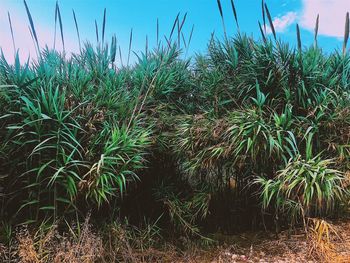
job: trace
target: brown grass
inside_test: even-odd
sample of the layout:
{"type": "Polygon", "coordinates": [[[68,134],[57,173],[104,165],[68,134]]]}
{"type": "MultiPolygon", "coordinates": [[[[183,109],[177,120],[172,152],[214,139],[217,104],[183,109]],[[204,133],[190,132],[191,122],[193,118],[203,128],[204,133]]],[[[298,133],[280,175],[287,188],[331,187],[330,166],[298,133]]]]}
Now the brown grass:
{"type": "Polygon", "coordinates": [[[88,216],[84,223],[82,224],[81,229],[76,226],[69,227],[69,233],[62,235],[56,230],[56,226],[52,226],[47,230],[42,226],[39,231],[33,233],[26,227],[21,228],[16,235],[16,240],[12,243],[11,248],[0,248],[0,262],[42,263],[89,263],[96,262],[102,258],[103,252],[102,239],[93,232],[89,223],[89,218],[88,216]],[[7,253],[10,251],[14,251],[14,253],[7,253]]]}
{"type": "Polygon", "coordinates": [[[41,257],[35,247],[35,243],[33,239],[30,235],[27,228],[25,228],[17,234],[18,246],[18,255],[20,259],[21,262],[26,263],[37,263],[41,262],[41,257]]]}
{"type": "Polygon", "coordinates": [[[72,233],[74,237],[68,236],[63,237],[58,245],[57,253],[55,253],[54,260],[55,263],[89,263],[96,262],[97,260],[102,258],[103,252],[102,239],[95,234],[91,229],[91,225],[89,223],[89,218],[87,218],[82,227],[81,233],[77,236],[72,233]]]}
{"type": "Polygon", "coordinates": [[[334,225],[326,221],[321,219],[311,218],[308,223],[307,230],[307,238],[308,244],[310,248],[309,253],[312,257],[320,261],[325,262],[331,262],[334,260],[335,252],[335,243],[336,239],[342,240],[338,233],[334,225]]]}
{"type": "Polygon", "coordinates": [[[45,263],[56,263],[129,262],[133,263],[146,262],[198,262],[211,263],[246,262],[330,262],[341,263],[350,262],[350,219],[332,223],[319,219],[309,219],[307,226],[307,234],[302,227],[291,234],[287,231],[281,232],[278,238],[272,233],[261,232],[247,233],[233,236],[215,235],[218,246],[203,247],[190,240],[182,240],[181,242],[186,249],[181,249],[156,237],[149,228],[145,227],[138,229],[127,224],[117,223],[108,226],[97,234],[92,229],[88,217],[80,228],[76,226],[69,226],[69,231],[63,234],[58,233],[57,227],[46,228],[42,226],[38,232],[34,232],[25,227],[20,229],[10,248],[0,244],[0,262],[45,263]]]}

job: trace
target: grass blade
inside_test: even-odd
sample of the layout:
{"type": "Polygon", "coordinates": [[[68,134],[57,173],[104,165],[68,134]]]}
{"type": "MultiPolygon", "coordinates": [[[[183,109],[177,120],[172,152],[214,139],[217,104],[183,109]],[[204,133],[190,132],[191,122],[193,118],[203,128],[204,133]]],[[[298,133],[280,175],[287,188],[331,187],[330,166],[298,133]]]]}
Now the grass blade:
{"type": "Polygon", "coordinates": [[[181,33],[182,39],[185,49],[187,48],[187,45],[184,34],[183,33],[182,31],[181,33]]]}
{"type": "Polygon", "coordinates": [[[31,30],[33,37],[33,38],[35,41],[38,51],[39,54],[40,52],[40,51],[38,39],[35,28],[34,24],[30,11],[26,2],[26,0],[24,0],[24,3],[26,11],[29,21],[31,30]]]}
{"type": "Polygon", "coordinates": [[[298,24],[296,24],[297,36],[297,44],[299,52],[301,52],[301,48],[302,46],[301,42],[300,29],[298,24]]]}
{"type": "Polygon", "coordinates": [[[76,16],[74,10],[72,10],[73,12],[73,16],[75,24],[77,35],[78,36],[79,50],[81,50],[81,43],[79,30],[77,21],[76,16]]]}
{"type": "Polygon", "coordinates": [[[133,36],[133,29],[131,29],[129,43],[128,57],[127,60],[127,66],[129,66],[130,57],[132,44],[133,36]]]}
{"type": "Polygon", "coordinates": [[[348,11],[346,15],[345,30],[344,36],[343,51],[344,56],[346,53],[346,49],[349,36],[349,25],[350,27],[349,22],[350,24],[349,19],[349,13],[348,11]]]}
{"type": "Polygon", "coordinates": [[[164,37],[167,43],[169,50],[171,47],[171,42],[164,34],[164,37]]]}
{"type": "Polygon", "coordinates": [[[189,46],[191,42],[194,30],[194,26],[193,24],[190,32],[190,34],[189,39],[187,43],[187,46],[189,46]]]}
{"type": "Polygon", "coordinates": [[[119,55],[122,68],[123,66],[124,68],[123,64],[123,60],[122,55],[121,48],[119,45],[119,55]]]}
{"type": "Polygon", "coordinates": [[[314,42],[314,46],[316,49],[317,45],[317,40],[319,25],[319,15],[318,13],[316,20],[315,29],[314,42]]]}
{"type": "Polygon", "coordinates": [[[186,12],[181,22],[181,24],[179,23],[179,19],[177,23],[178,27],[178,45],[180,48],[180,42],[182,29],[186,20],[187,14],[186,12]]]}
{"type": "Polygon", "coordinates": [[[105,32],[106,18],[106,7],[104,10],[103,20],[102,29],[102,45],[104,42],[105,32]]]}
{"type": "Polygon", "coordinates": [[[264,43],[268,42],[266,40],[266,37],[262,28],[262,26],[259,20],[258,22],[260,31],[264,42],[264,43]]]}
{"type": "Polygon", "coordinates": [[[57,7],[57,3],[56,1],[55,10],[55,18],[54,33],[54,39],[53,48],[55,51],[56,45],[56,40],[57,24],[58,12],[57,7]]]}
{"type": "Polygon", "coordinates": [[[226,27],[225,24],[224,20],[223,11],[222,7],[221,2],[220,0],[217,0],[217,3],[218,7],[222,22],[222,24],[224,32],[225,39],[227,39],[226,27]]]}
{"type": "Polygon", "coordinates": [[[178,19],[177,21],[177,37],[178,47],[180,47],[180,24],[178,19]]]}
{"type": "Polygon", "coordinates": [[[8,11],[8,19],[11,33],[12,41],[14,51],[14,55],[16,53],[16,49],[13,30],[11,19],[10,13],[8,11]]]}
{"type": "Polygon", "coordinates": [[[63,28],[61,15],[60,10],[58,3],[57,1],[56,3],[57,11],[60,28],[61,38],[62,41],[63,51],[65,51],[65,46],[64,39],[63,28]]]}
{"type": "Polygon", "coordinates": [[[117,42],[116,37],[114,34],[112,37],[111,48],[110,52],[112,53],[110,54],[111,60],[112,65],[115,61],[116,53],[117,45],[116,47],[117,42]]]}
{"type": "MultiPolygon", "coordinates": [[[[28,28],[28,29],[30,33],[32,40],[34,44],[34,47],[36,45],[36,41],[35,41],[33,33],[29,25],[28,28]]],[[[36,47],[35,50],[37,57],[39,57],[38,49],[36,47]]]]}
{"type": "Polygon", "coordinates": [[[277,41],[275,29],[273,23],[272,18],[270,14],[269,10],[265,2],[265,8],[266,12],[269,22],[275,41],[276,39],[277,41]]]}
{"type": "Polygon", "coordinates": [[[99,41],[99,36],[97,22],[95,19],[95,28],[96,34],[97,44],[99,41]]]}
{"type": "Polygon", "coordinates": [[[223,16],[223,12],[221,2],[220,0],[217,0],[217,3],[221,18],[223,19],[224,17],[223,16]]]}
{"type": "Polygon", "coordinates": [[[236,24],[238,31],[238,32],[240,31],[238,21],[237,14],[234,2],[235,1],[231,0],[231,6],[233,13],[236,24]]]}
{"type": "Polygon", "coordinates": [[[215,32],[214,30],[211,34],[209,43],[212,44],[215,38],[215,32]]]}
{"type": "MultiPolygon", "coordinates": [[[[300,29],[298,24],[296,24],[297,38],[297,44],[299,55],[299,62],[301,74],[303,74],[303,63],[302,48],[302,44],[301,40],[300,29]]],[[[298,96],[297,94],[296,96],[298,96]]]]}
{"type": "Polygon", "coordinates": [[[264,32],[266,36],[266,18],[264,4],[265,6],[264,0],[262,0],[262,16],[263,20],[264,32]]]}
{"type": "Polygon", "coordinates": [[[187,11],[184,16],[180,25],[180,29],[179,27],[180,32],[181,32],[187,17],[187,11]]]}
{"type": "Polygon", "coordinates": [[[169,38],[169,40],[171,40],[175,27],[176,26],[179,19],[179,14],[181,13],[178,13],[175,20],[174,21],[171,32],[169,38]]]}
{"type": "Polygon", "coordinates": [[[194,25],[193,24],[190,32],[189,38],[186,45],[186,52],[185,57],[187,57],[188,50],[192,39],[194,29],[194,25]]]}

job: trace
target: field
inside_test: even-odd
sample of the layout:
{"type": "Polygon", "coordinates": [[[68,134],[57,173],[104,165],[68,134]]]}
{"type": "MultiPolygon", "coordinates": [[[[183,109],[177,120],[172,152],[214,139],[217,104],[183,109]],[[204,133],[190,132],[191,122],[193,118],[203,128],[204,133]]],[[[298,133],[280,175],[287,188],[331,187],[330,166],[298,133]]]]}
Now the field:
{"type": "MultiPolygon", "coordinates": [[[[260,26],[261,34],[259,40],[238,31],[236,35],[219,38],[212,35],[205,54],[187,55],[193,31],[186,37],[181,31],[187,17],[177,16],[169,35],[163,39],[157,30],[157,45],[151,48],[147,44],[135,63],[130,63],[132,39],[131,35],[127,61],[121,62],[115,35],[109,43],[104,36],[106,12],[96,44],[79,42],[80,52],[71,55],[39,46],[31,14],[26,4],[31,30],[38,54],[38,60],[20,61],[19,53],[15,52],[15,61],[11,65],[2,53],[0,60],[0,258],[2,262],[226,262],[292,262],[312,261],[317,262],[348,262],[350,228],[348,223],[350,170],[350,57],[347,45],[349,34],[349,13],[346,18],[343,48],[327,54],[317,44],[318,18],[315,24],[315,40],[312,46],[304,47],[298,25],[296,31],[297,47],[279,40],[275,32],[268,7],[262,6],[263,22],[260,26]],[[271,28],[272,34],[267,34],[267,27],[271,28]]],[[[58,33],[63,31],[58,4],[56,8],[58,33]]],[[[233,20],[238,24],[235,7],[232,1],[233,20]]],[[[221,5],[218,0],[219,11],[225,28],[221,5]]]]}

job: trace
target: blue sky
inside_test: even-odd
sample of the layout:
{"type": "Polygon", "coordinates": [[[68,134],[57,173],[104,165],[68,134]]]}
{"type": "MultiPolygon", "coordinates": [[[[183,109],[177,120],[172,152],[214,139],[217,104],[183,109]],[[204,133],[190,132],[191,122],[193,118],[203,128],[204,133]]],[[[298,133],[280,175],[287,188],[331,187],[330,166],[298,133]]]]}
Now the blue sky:
{"type": "MultiPolygon", "coordinates": [[[[179,11],[181,18],[187,11],[187,18],[183,33],[188,36],[193,24],[195,28],[189,53],[204,52],[210,36],[214,30],[217,37],[223,37],[223,31],[216,0],[152,0],[146,1],[133,0],[60,0],[59,4],[61,11],[67,51],[78,51],[78,43],[71,9],[75,10],[80,30],[81,38],[92,42],[96,41],[95,32],[95,18],[101,28],[104,7],[107,11],[106,39],[108,39],[115,33],[124,56],[126,56],[131,27],[133,31],[133,51],[144,51],[146,34],[150,41],[150,46],[155,45],[156,33],[156,20],[159,19],[160,29],[160,35],[169,35],[174,19],[179,11]]],[[[270,10],[279,37],[294,45],[296,40],[295,24],[299,23],[301,27],[302,41],[305,47],[313,43],[313,28],[317,14],[320,14],[319,45],[328,51],[341,47],[344,28],[346,11],[350,11],[350,0],[266,0],[270,10]]],[[[0,7],[0,45],[9,59],[13,53],[11,38],[7,17],[7,11],[9,11],[12,19],[16,45],[21,51],[23,57],[29,54],[34,55],[34,49],[28,28],[28,21],[22,0],[1,0],[0,7]]],[[[46,44],[52,47],[54,31],[54,20],[55,0],[27,0],[38,34],[39,41],[42,46],[46,44]]],[[[258,20],[262,21],[261,8],[261,0],[236,0],[235,3],[238,15],[239,24],[242,31],[257,38],[260,37],[258,25],[258,20]]],[[[229,0],[221,0],[223,8],[228,35],[232,35],[237,32],[232,13],[229,0]]],[[[62,45],[59,40],[58,47],[62,45]]]]}

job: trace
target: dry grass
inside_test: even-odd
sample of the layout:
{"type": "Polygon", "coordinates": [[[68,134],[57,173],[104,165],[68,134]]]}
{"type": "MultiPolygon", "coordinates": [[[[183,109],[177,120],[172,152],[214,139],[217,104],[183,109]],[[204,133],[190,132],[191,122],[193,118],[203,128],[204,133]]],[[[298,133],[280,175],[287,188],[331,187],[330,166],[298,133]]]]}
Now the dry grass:
{"type": "Polygon", "coordinates": [[[18,255],[19,257],[21,262],[26,263],[38,263],[42,261],[41,259],[41,255],[40,254],[35,247],[35,243],[33,238],[30,235],[27,229],[25,227],[25,229],[21,231],[17,234],[18,246],[18,255]]]}
{"type": "Polygon", "coordinates": [[[8,248],[1,246],[0,251],[0,261],[3,262],[39,263],[89,263],[96,262],[102,258],[103,252],[102,239],[93,232],[89,223],[89,216],[79,229],[77,226],[70,227],[69,233],[62,235],[56,230],[56,226],[52,226],[47,230],[43,230],[45,227],[41,227],[39,231],[33,233],[26,227],[24,227],[17,232],[15,242],[8,248]]]}
{"type": "Polygon", "coordinates": [[[313,219],[309,221],[307,236],[303,229],[296,230],[293,235],[289,235],[288,231],[280,233],[277,240],[273,234],[263,233],[250,233],[228,238],[222,246],[208,250],[201,250],[186,256],[175,262],[193,262],[216,263],[251,262],[264,262],[295,263],[310,262],[339,263],[345,263],[350,262],[350,220],[343,220],[340,222],[331,223],[324,220],[319,220],[313,219]]]}
{"type": "Polygon", "coordinates": [[[21,229],[16,235],[16,239],[11,248],[0,245],[0,262],[47,263],[56,263],[129,262],[133,263],[146,262],[166,262],[192,263],[196,262],[213,263],[250,262],[284,262],[288,263],[315,262],[324,262],[341,263],[350,262],[350,219],[332,223],[318,219],[309,219],[307,226],[307,234],[300,228],[291,235],[286,231],[280,233],[278,238],[272,233],[260,232],[248,233],[232,236],[219,235],[214,237],[220,245],[209,247],[202,247],[190,241],[184,241],[186,249],[181,250],[172,244],[164,242],[160,244],[147,228],[138,229],[122,224],[114,224],[98,234],[94,233],[87,219],[78,232],[78,227],[72,227],[68,233],[60,235],[54,226],[47,231],[32,233],[26,228],[21,229]]]}
{"type": "Polygon", "coordinates": [[[342,240],[338,233],[334,225],[326,221],[321,219],[311,218],[308,223],[307,230],[307,237],[308,243],[310,248],[309,253],[314,258],[323,262],[331,262],[334,260],[335,252],[335,245],[334,241],[337,239],[342,240]]]}
{"type": "Polygon", "coordinates": [[[63,237],[61,241],[58,246],[58,249],[54,257],[54,263],[85,263],[96,262],[97,260],[102,258],[103,252],[102,239],[95,234],[92,230],[90,225],[88,219],[83,224],[81,232],[79,236],[73,235],[73,237],[63,237]]]}

